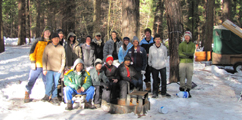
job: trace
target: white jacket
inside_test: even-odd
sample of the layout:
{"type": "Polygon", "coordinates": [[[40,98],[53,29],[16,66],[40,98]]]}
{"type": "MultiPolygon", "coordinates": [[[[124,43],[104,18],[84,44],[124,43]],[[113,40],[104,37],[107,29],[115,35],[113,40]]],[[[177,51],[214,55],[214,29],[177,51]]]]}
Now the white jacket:
{"type": "Polygon", "coordinates": [[[150,66],[158,70],[166,67],[167,57],[167,49],[162,43],[161,45],[158,49],[154,43],[149,49],[148,64],[150,66]]]}

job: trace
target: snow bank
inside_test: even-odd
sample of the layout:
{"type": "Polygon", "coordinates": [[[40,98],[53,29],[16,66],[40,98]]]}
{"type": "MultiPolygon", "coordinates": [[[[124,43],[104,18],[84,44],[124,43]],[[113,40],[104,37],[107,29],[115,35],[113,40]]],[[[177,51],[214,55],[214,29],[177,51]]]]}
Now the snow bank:
{"type": "MultiPolygon", "coordinates": [[[[4,37],[4,44],[7,45],[13,45],[13,46],[18,44],[18,38],[8,38],[4,37]]],[[[26,38],[26,41],[28,45],[29,43],[29,38],[26,38]]],[[[35,39],[36,38],[31,38],[31,41],[34,41],[35,39]]]]}

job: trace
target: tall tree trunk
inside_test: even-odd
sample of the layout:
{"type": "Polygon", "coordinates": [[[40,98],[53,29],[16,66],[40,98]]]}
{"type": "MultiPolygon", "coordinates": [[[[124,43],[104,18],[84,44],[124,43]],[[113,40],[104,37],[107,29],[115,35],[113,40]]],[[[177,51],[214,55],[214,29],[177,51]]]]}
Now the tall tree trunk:
{"type": "Polygon", "coordinates": [[[30,9],[29,11],[30,4],[30,0],[27,0],[27,15],[26,13],[27,17],[27,29],[28,33],[27,31],[28,35],[27,33],[27,38],[29,38],[29,44],[31,41],[31,24],[30,20],[31,22],[30,17],[31,19],[30,14],[30,9]]]}
{"type": "Polygon", "coordinates": [[[209,0],[207,1],[206,10],[206,17],[205,32],[205,39],[206,37],[204,44],[204,51],[211,51],[212,49],[211,47],[213,35],[213,27],[214,19],[213,21],[214,12],[210,12],[214,10],[214,8],[215,0],[209,0]]]}
{"type": "Polygon", "coordinates": [[[2,0],[0,0],[0,53],[4,52],[5,50],[4,42],[3,35],[2,22],[2,0]]]}
{"type": "Polygon", "coordinates": [[[53,25],[52,27],[52,21],[53,13],[52,9],[53,5],[52,7],[52,1],[51,0],[47,0],[47,4],[46,2],[47,6],[47,26],[50,26],[52,29],[53,25]]]}
{"type": "Polygon", "coordinates": [[[94,25],[93,28],[94,26],[93,33],[100,32],[101,18],[101,0],[93,0],[94,8],[94,12],[93,21],[94,25]]]}
{"type": "Polygon", "coordinates": [[[179,60],[178,49],[180,37],[181,31],[181,19],[182,13],[180,9],[180,1],[178,0],[165,0],[165,4],[166,8],[167,16],[168,32],[169,36],[169,44],[170,62],[170,76],[169,80],[171,84],[173,82],[178,82],[179,78],[179,60]]]}
{"type": "Polygon", "coordinates": [[[139,27],[139,0],[124,0],[122,1],[126,4],[123,4],[122,9],[122,37],[128,37],[132,39],[134,35],[135,37],[136,35],[139,39],[140,38],[139,27]]]}
{"type": "Polygon", "coordinates": [[[159,0],[156,6],[156,9],[154,14],[155,18],[154,17],[153,32],[154,34],[158,34],[162,37],[160,38],[163,39],[163,25],[162,27],[163,22],[163,18],[164,4],[164,0],[159,0]]]}
{"type": "Polygon", "coordinates": [[[35,35],[36,33],[36,38],[41,36],[40,24],[40,20],[41,8],[41,2],[40,4],[41,0],[36,0],[36,8],[37,12],[36,21],[36,27],[35,31],[36,29],[35,33],[36,31],[35,35]]]}
{"type": "Polygon", "coordinates": [[[110,14],[111,10],[111,4],[112,0],[109,0],[109,7],[108,12],[108,16],[107,29],[107,38],[105,42],[109,40],[110,34],[110,29],[109,31],[110,24],[111,12],[110,14]]]}
{"type": "MultiPolygon", "coordinates": [[[[222,19],[223,23],[226,19],[232,20],[231,15],[231,0],[223,0],[223,10],[222,17],[223,15],[222,19]]],[[[210,2],[210,0],[207,1],[210,2]]],[[[213,1],[215,0],[211,0],[213,1]]]]}
{"type": "Polygon", "coordinates": [[[75,0],[66,0],[64,3],[65,7],[63,9],[63,17],[64,15],[62,22],[62,29],[64,30],[64,34],[66,35],[70,32],[75,32],[75,11],[76,13],[75,9],[76,5],[75,7],[75,0]]]}
{"type": "Polygon", "coordinates": [[[25,0],[19,0],[18,5],[19,14],[18,12],[19,17],[18,15],[19,20],[18,29],[18,45],[21,45],[26,44],[26,28],[25,30],[26,24],[25,9],[25,0]]]}

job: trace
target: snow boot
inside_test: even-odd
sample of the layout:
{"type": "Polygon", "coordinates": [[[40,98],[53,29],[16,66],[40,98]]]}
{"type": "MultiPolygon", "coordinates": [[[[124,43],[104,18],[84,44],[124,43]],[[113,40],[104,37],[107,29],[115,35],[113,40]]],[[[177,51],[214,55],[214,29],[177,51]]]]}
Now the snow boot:
{"type": "Polygon", "coordinates": [[[171,97],[171,95],[167,93],[163,94],[160,94],[164,97],[171,97]]]}
{"type": "Polygon", "coordinates": [[[126,105],[126,103],[125,99],[119,99],[118,101],[118,105],[126,105]]]}
{"type": "Polygon", "coordinates": [[[25,93],[24,103],[26,103],[30,102],[30,99],[29,94],[26,90],[25,93]]]}
{"type": "Polygon", "coordinates": [[[64,109],[68,110],[72,110],[73,109],[73,105],[71,100],[68,100],[67,105],[68,106],[64,109]]]}
{"type": "Polygon", "coordinates": [[[94,105],[93,106],[91,101],[93,100],[86,101],[85,99],[85,108],[93,109],[97,109],[94,105]]]}
{"type": "Polygon", "coordinates": [[[148,82],[146,82],[146,90],[145,91],[151,92],[151,84],[148,82]]]}
{"type": "Polygon", "coordinates": [[[180,92],[181,91],[185,91],[185,89],[181,87],[179,87],[180,92]]]}
{"type": "Polygon", "coordinates": [[[50,101],[49,100],[49,97],[50,96],[46,95],[41,99],[41,101],[46,102],[50,101]]]}
{"type": "Polygon", "coordinates": [[[189,88],[185,91],[187,91],[189,95],[188,98],[191,98],[192,97],[190,93],[190,89],[189,88]]]}
{"type": "Polygon", "coordinates": [[[52,104],[59,106],[60,104],[60,103],[57,97],[56,97],[52,99],[52,104]]]}

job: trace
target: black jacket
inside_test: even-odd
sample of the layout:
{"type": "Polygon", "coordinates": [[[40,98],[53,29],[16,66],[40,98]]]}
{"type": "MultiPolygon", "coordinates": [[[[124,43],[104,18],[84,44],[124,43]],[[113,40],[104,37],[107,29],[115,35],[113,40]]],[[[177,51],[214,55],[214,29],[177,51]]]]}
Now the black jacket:
{"type": "Polygon", "coordinates": [[[136,71],[132,65],[129,66],[130,77],[127,77],[127,70],[124,65],[124,63],[120,64],[122,65],[119,65],[117,72],[119,76],[120,80],[124,80],[129,81],[135,79],[133,80],[138,80],[139,78],[139,77],[136,71]]]}
{"type": "Polygon", "coordinates": [[[103,50],[104,44],[102,41],[101,45],[95,44],[97,43],[92,42],[91,44],[95,47],[95,52],[94,53],[96,57],[97,58],[101,58],[99,59],[103,60],[103,50]]]}
{"type": "Polygon", "coordinates": [[[103,70],[105,74],[111,82],[112,79],[119,79],[118,73],[117,72],[117,68],[113,65],[111,65],[111,66],[106,64],[102,67],[102,71],[103,70]]]}

